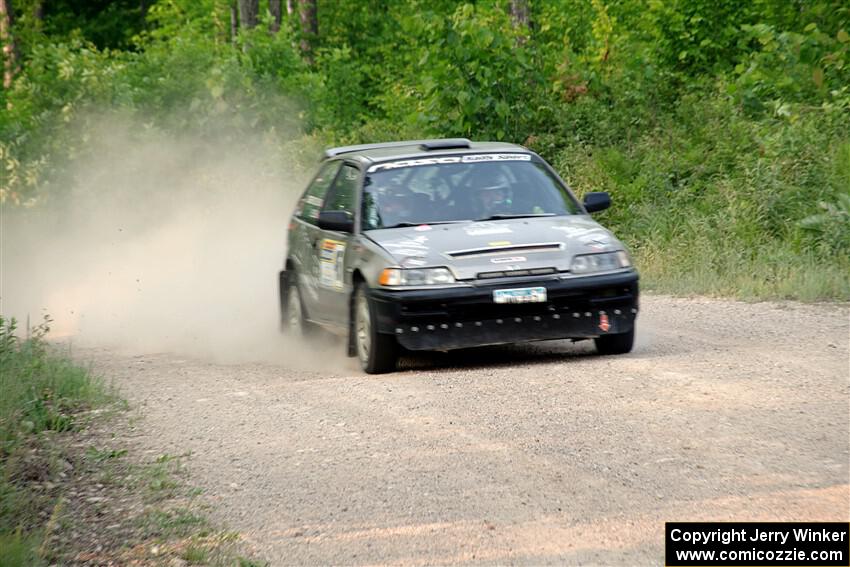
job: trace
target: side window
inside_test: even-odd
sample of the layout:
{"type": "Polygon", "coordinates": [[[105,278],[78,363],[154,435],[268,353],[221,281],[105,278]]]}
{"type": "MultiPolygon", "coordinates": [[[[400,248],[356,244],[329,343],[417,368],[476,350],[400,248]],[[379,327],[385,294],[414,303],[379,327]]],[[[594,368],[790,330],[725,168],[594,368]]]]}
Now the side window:
{"type": "Polygon", "coordinates": [[[296,209],[296,216],[301,219],[311,223],[315,222],[324,203],[327,191],[334,179],[341,164],[338,160],[325,164],[306,190],[296,209]]]}
{"type": "Polygon", "coordinates": [[[353,216],[354,209],[356,201],[356,197],[360,179],[360,171],[355,167],[346,163],[337,177],[334,185],[328,196],[322,209],[324,211],[343,211],[353,216]]]}

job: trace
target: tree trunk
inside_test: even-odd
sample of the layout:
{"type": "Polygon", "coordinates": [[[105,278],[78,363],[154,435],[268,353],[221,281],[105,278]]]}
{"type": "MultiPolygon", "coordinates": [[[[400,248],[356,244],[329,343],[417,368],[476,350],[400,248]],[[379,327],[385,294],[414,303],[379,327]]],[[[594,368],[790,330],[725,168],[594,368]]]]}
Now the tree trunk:
{"type": "Polygon", "coordinates": [[[286,5],[287,15],[290,16],[294,13],[294,6],[293,4],[294,0],[286,0],[286,5]]]}
{"type": "Polygon", "coordinates": [[[36,1],[33,7],[33,16],[37,22],[42,22],[44,18],[44,0],[36,0],[36,1]]]}
{"type": "Polygon", "coordinates": [[[280,29],[282,21],[282,11],[281,0],[269,0],[269,10],[273,18],[273,19],[270,25],[270,31],[273,33],[277,33],[280,29]]]}
{"type": "Polygon", "coordinates": [[[259,0],[238,0],[240,28],[249,29],[256,27],[258,20],[259,0]]]}
{"type": "Polygon", "coordinates": [[[521,35],[518,39],[518,43],[521,45],[527,41],[527,36],[530,26],[530,16],[528,0],[510,0],[510,13],[514,28],[518,29],[521,35]]]}
{"type": "Polygon", "coordinates": [[[299,7],[301,27],[301,38],[300,45],[303,56],[308,63],[312,65],[314,61],[313,53],[314,43],[318,36],[318,24],[316,0],[299,0],[299,7]]]}
{"type": "Polygon", "coordinates": [[[0,0],[0,48],[2,49],[3,61],[3,88],[7,90],[11,87],[13,77],[16,71],[16,48],[12,32],[12,26],[14,18],[11,4],[9,0],[0,0]]]}
{"type": "Polygon", "coordinates": [[[238,21],[237,8],[235,3],[230,3],[230,28],[231,42],[235,45],[237,40],[238,30],[238,21]]]}

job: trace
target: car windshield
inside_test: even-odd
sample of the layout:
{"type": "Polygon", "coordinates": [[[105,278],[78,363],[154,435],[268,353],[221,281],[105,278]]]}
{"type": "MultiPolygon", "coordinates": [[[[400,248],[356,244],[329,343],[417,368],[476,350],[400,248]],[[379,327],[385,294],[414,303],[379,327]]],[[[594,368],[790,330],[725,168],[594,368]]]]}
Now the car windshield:
{"type": "Polygon", "coordinates": [[[484,154],[476,156],[455,156],[409,160],[375,165],[370,168],[365,178],[362,205],[363,230],[436,223],[574,214],[580,212],[580,207],[566,189],[548,170],[545,165],[525,154],[484,154]]]}

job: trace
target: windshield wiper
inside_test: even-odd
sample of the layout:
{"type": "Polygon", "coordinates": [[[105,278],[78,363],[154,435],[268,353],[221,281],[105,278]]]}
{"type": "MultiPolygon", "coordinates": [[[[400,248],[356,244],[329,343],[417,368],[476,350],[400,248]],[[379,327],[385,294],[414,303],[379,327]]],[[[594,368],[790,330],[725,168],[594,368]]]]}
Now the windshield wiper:
{"type": "Polygon", "coordinates": [[[428,222],[401,222],[391,226],[384,226],[379,228],[386,229],[408,227],[413,227],[425,225],[432,225],[445,224],[458,223],[471,222],[468,218],[463,220],[451,220],[428,222]]]}
{"type": "Polygon", "coordinates": [[[522,218],[543,217],[556,216],[556,213],[535,213],[513,214],[504,214],[500,213],[498,214],[494,214],[488,217],[476,220],[476,222],[489,221],[493,220],[514,219],[522,218]]]}

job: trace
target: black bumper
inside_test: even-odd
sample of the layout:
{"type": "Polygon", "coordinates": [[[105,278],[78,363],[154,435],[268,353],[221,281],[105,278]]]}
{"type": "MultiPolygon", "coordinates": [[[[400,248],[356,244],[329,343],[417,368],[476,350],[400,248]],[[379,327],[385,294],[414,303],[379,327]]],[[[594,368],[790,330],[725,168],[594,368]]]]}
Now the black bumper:
{"type": "Polygon", "coordinates": [[[568,338],[591,338],[606,334],[626,333],[633,328],[638,309],[638,274],[631,272],[567,279],[554,278],[494,283],[472,287],[428,290],[394,291],[375,289],[371,291],[377,310],[378,332],[395,335],[401,345],[410,350],[443,350],[497,344],[568,338]],[[494,289],[546,286],[548,299],[545,303],[497,304],[492,300],[494,289]]]}

